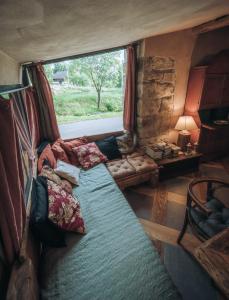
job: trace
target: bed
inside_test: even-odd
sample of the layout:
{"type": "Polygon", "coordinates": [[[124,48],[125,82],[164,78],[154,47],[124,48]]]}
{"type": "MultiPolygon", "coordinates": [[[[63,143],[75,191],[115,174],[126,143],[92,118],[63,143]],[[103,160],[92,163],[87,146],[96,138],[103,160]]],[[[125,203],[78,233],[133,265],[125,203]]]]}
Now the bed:
{"type": "Polygon", "coordinates": [[[94,300],[139,299],[143,300],[148,299],[181,299],[151,242],[145,234],[143,229],[128,203],[104,165],[100,164],[90,170],[81,172],[80,179],[80,186],[74,189],[74,194],[79,198],[87,230],[87,235],[71,234],[67,236],[67,247],[58,249],[49,248],[44,251],[41,266],[41,295],[42,299],[68,300],[72,299],[87,300],[94,300]]]}

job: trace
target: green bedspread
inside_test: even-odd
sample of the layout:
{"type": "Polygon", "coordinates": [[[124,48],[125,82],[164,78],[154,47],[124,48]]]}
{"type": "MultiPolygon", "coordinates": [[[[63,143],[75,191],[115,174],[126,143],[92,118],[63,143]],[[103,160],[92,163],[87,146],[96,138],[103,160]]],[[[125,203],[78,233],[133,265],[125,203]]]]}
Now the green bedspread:
{"type": "Polygon", "coordinates": [[[74,193],[79,199],[88,234],[83,235],[68,233],[67,240],[68,247],[59,249],[47,249],[42,260],[41,276],[42,280],[42,299],[85,300],[122,300],[169,299],[174,300],[180,298],[159,257],[151,242],[145,234],[143,229],[128,203],[104,165],[101,164],[89,170],[80,172],[80,186],[74,189],[74,193]]]}

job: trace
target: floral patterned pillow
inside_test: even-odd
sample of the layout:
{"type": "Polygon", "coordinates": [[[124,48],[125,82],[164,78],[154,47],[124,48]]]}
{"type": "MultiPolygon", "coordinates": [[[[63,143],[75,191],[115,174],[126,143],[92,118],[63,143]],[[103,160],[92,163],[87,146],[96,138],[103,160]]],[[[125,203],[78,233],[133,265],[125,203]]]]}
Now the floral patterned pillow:
{"type": "Polygon", "coordinates": [[[40,173],[38,174],[41,176],[45,177],[50,180],[56,183],[57,184],[61,185],[61,179],[54,171],[51,167],[47,166],[43,166],[43,167],[40,173]]]}
{"type": "Polygon", "coordinates": [[[85,228],[84,221],[82,217],[79,201],[70,194],[65,191],[61,186],[53,182],[54,181],[47,180],[48,192],[48,200],[49,204],[48,215],[49,220],[55,224],[60,228],[67,231],[79,232],[80,233],[85,233],[85,228]]]}
{"type": "Polygon", "coordinates": [[[74,152],[77,154],[78,160],[80,164],[84,169],[88,169],[100,163],[106,162],[107,161],[107,157],[104,155],[102,153],[94,142],[93,143],[89,143],[85,145],[83,145],[73,148],[73,152],[74,152]]]}
{"type": "Polygon", "coordinates": [[[62,141],[60,144],[61,146],[65,151],[69,159],[70,163],[76,166],[78,166],[80,165],[76,154],[73,152],[73,148],[77,147],[81,145],[89,143],[86,137],[81,137],[83,138],[79,138],[66,142],[62,141]]]}

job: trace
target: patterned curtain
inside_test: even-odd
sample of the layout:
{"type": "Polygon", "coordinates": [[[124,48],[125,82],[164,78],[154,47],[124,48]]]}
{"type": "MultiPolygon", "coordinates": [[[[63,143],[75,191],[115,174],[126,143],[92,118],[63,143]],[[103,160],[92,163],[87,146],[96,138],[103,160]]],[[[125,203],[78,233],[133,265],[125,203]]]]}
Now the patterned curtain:
{"type": "Polygon", "coordinates": [[[0,184],[0,193],[1,197],[0,206],[0,230],[2,238],[4,250],[8,263],[11,265],[19,253],[24,229],[26,214],[26,202],[28,198],[28,191],[32,180],[33,172],[35,165],[35,155],[36,147],[39,141],[39,130],[37,114],[32,89],[29,88],[25,90],[11,94],[10,99],[7,100],[0,97],[0,184]]]}
{"type": "Polygon", "coordinates": [[[126,81],[125,89],[124,102],[124,108],[123,119],[124,129],[128,130],[129,132],[133,133],[135,129],[136,113],[136,103],[135,99],[136,81],[136,52],[134,47],[130,45],[127,49],[127,60],[126,81]]]}
{"type": "Polygon", "coordinates": [[[25,206],[23,189],[24,191],[24,179],[20,148],[21,149],[16,123],[14,115],[13,99],[7,100],[0,98],[0,183],[0,193],[1,197],[0,208],[0,228],[4,249],[8,263],[13,263],[14,260],[19,251],[22,238],[25,221],[25,206]]]}
{"type": "Polygon", "coordinates": [[[38,64],[27,67],[28,69],[30,78],[34,88],[36,104],[38,109],[39,115],[40,127],[41,141],[46,140],[53,142],[59,138],[60,136],[55,113],[52,94],[50,86],[45,74],[43,66],[40,62],[38,64]]]}

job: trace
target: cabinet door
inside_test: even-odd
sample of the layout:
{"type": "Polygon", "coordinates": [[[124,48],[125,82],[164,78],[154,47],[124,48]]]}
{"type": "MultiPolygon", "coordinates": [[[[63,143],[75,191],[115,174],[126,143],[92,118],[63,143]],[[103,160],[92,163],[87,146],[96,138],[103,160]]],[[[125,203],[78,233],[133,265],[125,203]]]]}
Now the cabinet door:
{"type": "Polygon", "coordinates": [[[212,108],[217,107],[220,105],[222,97],[223,91],[224,81],[224,77],[223,75],[213,74],[208,74],[206,77],[204,85],[204,89],[203,94],[201,100],[201,104],[200,108],[212,108]]]}
{"type": "Polygon", "coordinates": [[[224,106],[228,106],[229,108],[229,75],[227,75],[226,77],[225,75],[224,85],[222,98],[221,105],[224,106]]]}

